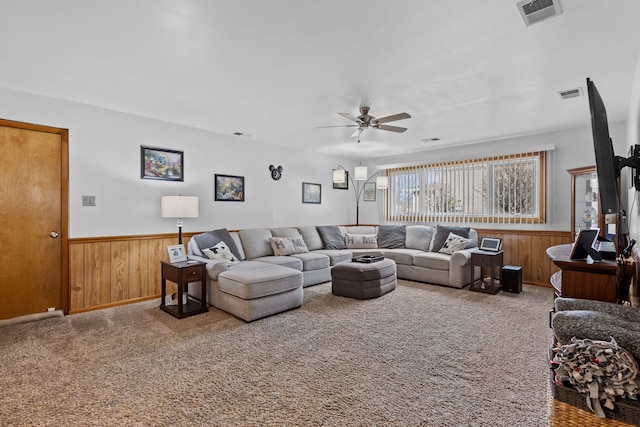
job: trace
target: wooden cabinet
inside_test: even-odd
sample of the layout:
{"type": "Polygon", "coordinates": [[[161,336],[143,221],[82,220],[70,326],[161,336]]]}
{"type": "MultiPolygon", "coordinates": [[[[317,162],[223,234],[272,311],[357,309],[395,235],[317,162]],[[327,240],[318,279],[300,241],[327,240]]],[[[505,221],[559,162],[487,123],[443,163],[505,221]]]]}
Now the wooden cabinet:
{"type": "Polygon", "coordinates": [[[162,261],[161,303],[160,308],[166,312],[178,318],[181,318],[208,311],[205,295],[206,295],[206,263],[189,261],[171,263],[166,261],[162,261]],[[200,282],[203,299],[199,301],[192,301],[189,296],[185,304],[183,301],[183,294],[187,294],[188,284],[192,282],[200,282]],[[167,287],[166,283],[168,280],[177,284],[177,304],[167,305],[166,303],[167,287]]]}
{"type": "Polygon", "coordinates": [[[493,294],[500,292],[502,288],[501,283],[501,270],[503,266],[503,251],[494,252],[479,250],[475,250],[471,252],[471,274],[472,280],[469,290],[493,294]],[[475,279],[476,266],[480,268],[480,276],[479,281],[475,279]]]}
{"type": "Polygon", "coordinates": [[[618,278],[618,268],[615,261],[603,260],[595,262],[590,260],[571,260],[569,256],[573,244],[567,244],[549,247],[546,252],[555,265],[562,270],[553,274],[551,278],[551,283],[554,288],[556,296],[563,297],[597,300],[615,303],[618,302],[618,292],[617,288],[618,278]]]}

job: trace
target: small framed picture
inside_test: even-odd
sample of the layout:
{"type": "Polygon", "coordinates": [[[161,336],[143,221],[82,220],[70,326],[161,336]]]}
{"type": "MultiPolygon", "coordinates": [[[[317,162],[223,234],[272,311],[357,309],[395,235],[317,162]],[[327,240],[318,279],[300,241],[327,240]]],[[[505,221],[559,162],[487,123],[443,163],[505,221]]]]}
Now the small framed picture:
{"type": "Polygon", "coordinates": [[[363,200],[366,201],[375,201],[376,199],[376,183],[374,182],[369,182],[364,184],[363,191],[363,200]]]}
{"type": "Polygon", "coordinates": [[[302,182],[302,203],[306,203],[321,204],[321,184],[302,182]]]}
{"type": "Polygon", "coordinates": [[[184,261],[187,261],[187,257],[184,248],[184,244],[179,244],[177,245],[171,245],[167,246],[168,253],[170,262],[172,263],[184,261]]]}
{"type": "Polygon", "coordinates": [[[242,176],[215,174],[214,179],[214,183],[215,201],[239,201],[243,202],[245,199],[245,178],[242,176]]]}
{"type": "Polygon", "coordinates": [[[141,179],[149,179],[173,181],[184,181],[183,170],[184,156],[182,151],[173,150],[141,146],[141,179]]]}
{"type": "Polygon", "coordinates": [[[349,185],[349,172],[345,170],[344,172],[345,176],[345,178],[344,182],[340,183],[337,183],[333,182],[333,189],[347,189],[348,191],[349,185]]]}

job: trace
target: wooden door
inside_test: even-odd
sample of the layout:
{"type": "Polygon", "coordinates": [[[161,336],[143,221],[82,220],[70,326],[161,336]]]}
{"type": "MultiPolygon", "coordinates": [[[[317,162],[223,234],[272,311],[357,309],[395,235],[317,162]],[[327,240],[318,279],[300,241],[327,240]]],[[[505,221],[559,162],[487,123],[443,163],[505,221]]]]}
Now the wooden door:
{"type": "Polygon", "coordinates": [[[0,320],[29,314],[45,312],[50,308],[67,310],[68,292],[64,291],[67,278],[67,238],[68,144],[67,130],[0,120],[0,152],[2,156],[0,163],[0,271],[0,320]]]}

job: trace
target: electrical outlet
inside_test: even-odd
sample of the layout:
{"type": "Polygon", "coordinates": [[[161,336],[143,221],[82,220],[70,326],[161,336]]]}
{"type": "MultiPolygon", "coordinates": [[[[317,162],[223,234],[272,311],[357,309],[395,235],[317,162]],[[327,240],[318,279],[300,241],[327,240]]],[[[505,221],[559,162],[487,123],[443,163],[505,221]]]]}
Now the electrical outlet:
{"type": "Polygon", "coordinates": [[[95,201],[95,196],[91,196],[83,195],[82,198],[82,206],[96,206],[95,201]]]}

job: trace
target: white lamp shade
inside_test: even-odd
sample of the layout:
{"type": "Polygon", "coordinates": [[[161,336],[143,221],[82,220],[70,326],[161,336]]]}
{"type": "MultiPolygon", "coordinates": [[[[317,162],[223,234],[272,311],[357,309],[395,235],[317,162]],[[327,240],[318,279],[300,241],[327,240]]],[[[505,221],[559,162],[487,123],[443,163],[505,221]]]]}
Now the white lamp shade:
{"type": "Polygon", "coordinates": [[[366,181],[367,179],[367,167],[365,166],[356,166],[355,169],[355,180],[360,181],[366,181]]]}
{"type": "Polygon", "coordinates": [[[161,217],[178,218],[199,217],[199,198],[192,196],[161,196],[161,217]]]}
{"type": "Polygon", "coordinates": [[[376,179],[376,185],[377,189],[387,189],[388,187],[388,176],[378,176],[376,179]]]}
{"type": "Polygon", "coordinates": [[[339,184],[340,183],[344,183],[346,180],[346,171],[343,169],[334,169],[333,172],[333,183],[339,184]]]}

